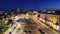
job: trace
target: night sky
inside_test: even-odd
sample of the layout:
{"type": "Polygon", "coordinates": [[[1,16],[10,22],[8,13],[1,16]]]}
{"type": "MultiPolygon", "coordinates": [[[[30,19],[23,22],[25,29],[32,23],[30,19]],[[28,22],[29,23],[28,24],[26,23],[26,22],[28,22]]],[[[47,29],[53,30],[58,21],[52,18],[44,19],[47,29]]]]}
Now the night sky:
{"type": "Polygon", "coordinates": [[[18,8],[27,9],[49,9],[54,8],[59,9],[60,7],[60,0],[0,0],[0,8],[5,9],[14,9],[18,8]]]}

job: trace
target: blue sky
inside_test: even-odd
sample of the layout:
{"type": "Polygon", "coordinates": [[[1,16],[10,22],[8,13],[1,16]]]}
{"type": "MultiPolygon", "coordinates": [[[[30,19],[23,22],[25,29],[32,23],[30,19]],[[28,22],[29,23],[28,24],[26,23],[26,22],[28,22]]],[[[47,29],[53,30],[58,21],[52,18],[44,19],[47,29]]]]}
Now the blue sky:
{"type": "Polygon", "coordinates": [[[56,8],[59,9],[60,7],[60,0],[0,0],[0,8],[5,9],[14,9],[18,8],[27,9],[42,9],[40,8],[44,9],[48,8],[48,9],[52,8],[56,8]]]}

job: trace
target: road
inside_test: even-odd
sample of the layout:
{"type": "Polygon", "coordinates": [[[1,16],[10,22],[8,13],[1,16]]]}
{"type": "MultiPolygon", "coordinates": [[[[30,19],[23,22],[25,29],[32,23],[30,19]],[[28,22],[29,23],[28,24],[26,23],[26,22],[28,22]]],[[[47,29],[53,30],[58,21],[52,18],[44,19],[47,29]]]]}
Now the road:
{"type": "Polygon", "coordinates": [[[34,16],[30,18],[34,19],[33,20],[39,27],[41,29],[46,33],[44,34],[58,34],[58,32],[54,31],[51,29],[47,27],[45,26],[47,25],[45,25],[40,21],[37,19],[38,18],[34,16]]]}
{"type": "Polygon", "coordinates": [[[3,34],[9,34],[10,31],[11,33],[12,34],[41,34],[45,33],[46,34],[57,34],[57,33],[52,31],[52,30],[48,28],[41,22],[34,16],[28,19],[24,19],[23,17],[22,21],[20,18],[21,22],[16,22],[15,20],[16,23],[3,34]],[[39,30],[40,30],[40,31],[39,32],[39,30]],[[42,33],[42,32],[43,32],[43,33],[42,33]]]}
{"type": "Polygon", "coordinates": [[[15,24],[4,33],[5,34],[9,34],[10,31],[11,33],[12,34],[41,34],[36,27],[36,25],[30,21],[32,19],[26,20],[27,23],[24,23],[16,22],[16,24],[15,24]],[[20,30],[17,29],[20,28],[20,30]],[[14,28],[15,27],[17,28],[14,28]]]}
{"type": "Polygon", "coordinates": [[[17,24],[15,24],[4,33],[2,34],[8,34],[8,33],[13,31],[13,28],[17,26],[17,24]]]}

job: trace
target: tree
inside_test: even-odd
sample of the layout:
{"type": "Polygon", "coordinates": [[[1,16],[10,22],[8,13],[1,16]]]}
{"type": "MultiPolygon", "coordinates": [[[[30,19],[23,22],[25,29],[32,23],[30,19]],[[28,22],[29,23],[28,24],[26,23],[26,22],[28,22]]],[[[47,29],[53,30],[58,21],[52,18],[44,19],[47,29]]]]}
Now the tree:
{"type": "Polygon", "coordinates": [[[9,20],[8,21],[7,26],[10,25],[12,26],[14,23],[12,19],[11,19],[9,20]]]}
{"type": "Polygon", "coordinates": [[[39,19],[40,18],[40,14],[38,14],[39,19]]]}

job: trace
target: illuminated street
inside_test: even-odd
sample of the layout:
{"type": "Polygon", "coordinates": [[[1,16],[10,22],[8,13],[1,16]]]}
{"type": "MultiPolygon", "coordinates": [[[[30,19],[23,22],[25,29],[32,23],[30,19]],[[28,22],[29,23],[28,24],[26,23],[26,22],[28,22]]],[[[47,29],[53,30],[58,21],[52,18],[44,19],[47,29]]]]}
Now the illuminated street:
{"type": "Polygon", "coordinates": [[[16,34],[17,33],[17,34],[41,34],[38,29],[35,23],[35,24],[31,22],[31,20],[28,21],[27,19],[27,23],[19,23],[18,21],[17,24],[13,25],[13,27],[12,27],[6,31],[4,34],[9,34],[9,32],[11,32],[11,34],[16,34]],[[18,30],[20,28],[20,30],[18,30]],[[14,28],[15,27],[15,29],[14,28]],[[14,30],[13,29],[14,29],[14,30]],[[13,30],[13,31],[12,30],[13,30]],[[18,31],[18,32],[17,31],[18,31]]]}
{"type": "Polygon", "coordinates": [[[0,34],[60,34],[60,0],[0,0],[0,34]]]}
{"type": "Polygon", "coordinates": [[[39,25],[38,27],[44,31],[45,33],[46,34],[58,34],[58,32],[48,27],[40,21],[35,17],[33,15],[32,19],[36,22],[35,23],[39,25]]]}
{"type": "Polygon", "coordinates": [[[50,28],[37,19],[35,16],[32,16],[32,17],[28,19],[24,18],[19,18],[21,19],[16,18],[19,19],[15,21],[16,23],[3,34],[10,34],[8,33],[15,34],[58,34],[58,32],[50,28]]]}

